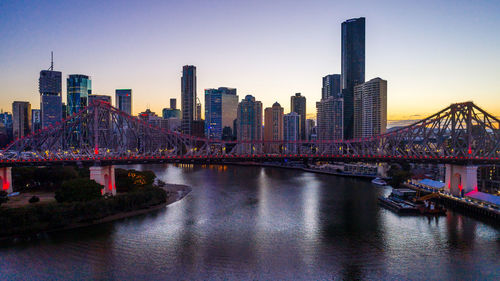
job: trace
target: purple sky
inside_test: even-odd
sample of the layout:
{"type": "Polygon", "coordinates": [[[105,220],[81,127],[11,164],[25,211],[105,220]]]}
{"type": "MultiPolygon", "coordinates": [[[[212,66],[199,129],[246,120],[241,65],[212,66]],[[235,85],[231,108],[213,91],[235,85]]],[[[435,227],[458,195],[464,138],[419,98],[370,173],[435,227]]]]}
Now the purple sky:
{"type": "MultiPolygon", "coordinates": [[[[50,50],[55,52],[55,68],[66,76],[70,74],[86,74],[92,76],[93,93],[114,95],[115,88],[133,88],[135,114],[149,107],[158,113],[167,106],[170,97],[180,98],[180,80],[182,65],[193,64],[198,68],[198,95],[203,103],[204,89],[222,86],[236,87],[241,100],[246,94],[252,94],[267,107],[278,101],[289,112],[291,95],[298,91],[307,96],[307,113],[315,113],[315,103],[321,96],[321,77],[327,74],[340,73],[340,23],[346,19],[366,16],[366,79],[378,77],[388,80],[388,95],[389,119],[418,119],[456,102],[471,100],[495,115],[500,115],[500,1],[366,1],[82,1],[4,1],[0,1],[0,108],[10,111],[13,100],[28,100],[34,109],[39,107],[38,82],[39,71],[50,66],[50,50]]],[[[62,99],[66,100],[65,80],[62,99]]]]}

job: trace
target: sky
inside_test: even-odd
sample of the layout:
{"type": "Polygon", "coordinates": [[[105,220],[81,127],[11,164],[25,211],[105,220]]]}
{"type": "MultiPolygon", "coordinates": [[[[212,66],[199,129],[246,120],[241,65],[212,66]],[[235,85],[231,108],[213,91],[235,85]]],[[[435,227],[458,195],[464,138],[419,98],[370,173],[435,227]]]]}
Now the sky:
{"type": "MultiPolygon", "coordinates": [[[[161,115],[161,109],[168,107],[170,97],[180,100],[182,65],[197,65],[197,95],[204,103],[204,88],[236,87],[241,101],[247,93],[253,95],[268,108],[277,100],[289,113],[291,96],[298,92],[307,97],[307,114],[316,113],[315,103],[320,100],[322,77],[328,74],[340,73],[341,57],[341,23],[349,18],[366,17],[366,80],[378,77],[388,80],[388,120],[417,120],[438,111],[455,102],[472,101],[493,115],[500,116],[500,1],[313,1],[216,1],[212,0],[156,1],[18,1],[1,0],[0,6],[0,109],[11,112],[13,100],[30,101],[33,108],[39,108],[38,79],[40,70],[50,67],[50,52],[54,51],[55,70],[62,71],[64,77],[70,74],[85,74],[91,76],[93,93],[114,96],[115,89],[128,88],[133,89],[133,114],[149,108],[161,115]]],[[[66,101],[66,82],[63,78],[63,101],[66,101]]]]}

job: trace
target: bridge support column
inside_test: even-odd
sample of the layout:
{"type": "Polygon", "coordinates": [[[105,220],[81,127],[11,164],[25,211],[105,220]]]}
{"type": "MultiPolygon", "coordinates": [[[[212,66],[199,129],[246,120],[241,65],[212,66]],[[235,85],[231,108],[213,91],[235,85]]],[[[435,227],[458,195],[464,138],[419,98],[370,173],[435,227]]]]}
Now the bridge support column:
{"type": "Polygon", "coordinates": [[[470,191],[477,190],[477,166],[470,166],[456,165],[446,164],[445,183],[445,190],[456,196],[462,196],[470,191]]]}
{"type": "Polygon", "coordinates": [[[116,194],[115,175],[114,166],[110,165],[112,166],[96,166],[90,167],[90,179],[94,180],[98,183],[104,186],[102,193],[103,195],[107,193],[109,193],[113,195],[117,195],[116,194]]]}
{"type": "Polygon", "coordinates": [[[12,180],[11,171],[12,168],[10,167],[4,167],[0,168],[0,178],[1,190],[6,192],[10,194],[11,193],[13,192],[12,180]]]}

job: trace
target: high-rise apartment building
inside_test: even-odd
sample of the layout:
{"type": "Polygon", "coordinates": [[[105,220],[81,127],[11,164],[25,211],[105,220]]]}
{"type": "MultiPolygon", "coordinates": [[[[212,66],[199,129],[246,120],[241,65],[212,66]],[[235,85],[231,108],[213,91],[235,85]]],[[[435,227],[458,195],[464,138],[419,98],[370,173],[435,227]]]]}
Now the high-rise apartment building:
{"type": "Polygon", "coordinates": [[[82,109],[88,105],[88,96],[92,93],[91,88],[91,81],[90,77],[86,75],[76,74],[71,74],[67,79],[67,105],[68,115],[70,116],[78,112],[82,109]]]}
{"type": "Polygon", "coordinates": [[[350,19],[342,23],[341,30],[342,37],[341,50],[341,64],[342,92],[344,100],[344,139],[352,139],[354,135],[354,85],[365,83],[365,17],[350,19]]]}
{"type": "Polygon", "coordinates": [[[31,132],[31,105],[29,102],[19,101],[14,101],[12,105],[13,125],[13,138],[16,139],[21,138],[27,135],[31,132]]]}
{"type": "Polygon", "coordinates": [[[238,104],[237,117],[237,139],[241,141],[248,140],[262,140],[262,104],[260,101],[256,101],[252,95],[248,95],[238,104]]]}
{"type": "Polygon", "coordinates": [[[41,110],[39,109],[32,109],[31,112],[32,119],[31,126],[31,132],[34,133],[41,129],[42,128],[41,125],[42,125],[41,120],[41,110]]]}
{"type": "Polygon", "coordinates": [[[283,120],[284,141],[293,143],[287,143],[287,149],[284,153],[297,153],[298,144],[293,142],[300,140],[301,134],[301,128],[300,124],[301,116],[294,112],[284,115],[283,120]]]}
{"type": "Polygon", "coordinates": [[[294,112],[300,115],[300,139],[305,141],[306,137],[305,123],[306,117],[306,98],[303,96],[301,96],[301,93],[296,93],[295,96],[291,96],[291,112],[294,112]]]}
{"type": "Polygon", "coordinates": [[[266,108],[264,112],[264,141],[276,141],[283,140],[283,122],[284,110],[277,101],[270,107],[266,108]]]}
{"type": "Polygon", "coordinates": [[[316,136],[318,140],[342,140],[344,131],[343,125],[344,117],[343,119],[344,100],[338,95],[336,96],[331,96],[316,103],[317,111],[317,121],[316,136]]]}
{"type": "Polygon", "coordinates": [[[53,63],[49,70],[43,70],[40,72],[39,83],[40,103],[41,127],[44,128],[49,126],[54,125],[62,120],[62,73],[58,71],[53,71],[53,63]]]}
{"type": "Polygon", "coordinates": [[[354,108],[356,109],[354,112],[354,137],[357,138],[371,137],[376,135],[385,133],[387,125],[387,81],[377,77],[362,84],[355,86],[354,91],[354,108]]]}
{"type": "Polygon", "coordinates": [[[199,99],[197,97],[196,109],[196,113],[195,120],[199,121],[202,120],[202,113],[201,115],[202,109],[202,105],[199,99]]]}
{"type": "Polygon", "coordinates": [[[183,65],[183,71],[181,79],[181,114],[182,112],[181,128],[182,132],[186,134],[191,134],[192,132],[193,121],[196,120],[196,105],[197,101],[196,94],[196,67],[192,65],[183,65]]]}
{"type": "Polygon", "coordinates": [[[132,115],[132,90],[130,89],[116,89],[115,92],[115,107],[122,111],[128,113],[126,114],[132,115]]]}
{"type": "Polygon", "coordinates": [[[217,89],[205,89],[205,136],[211,139],[222,139],[223,131],[224,127],[229,127],[232,131],[233,122],[237,117],[238,101],[237,90],[233,88],[220,87],[217,89]]]}
{"type": "Polygon", "coordinates": [[[313,132],[313,128],[315,128],[316,124],[315,120],[313,119],[306,119],[306,138],[307,140],[311,140],[311,135],[313,132]]]}
{"type": "Polygon", "coordinates": [[[322,82],[322,99],[326,99],[331,96],[338,96],[339,93],[341,93],[341,75],[339,74],[329,74],[331,75],[324,76],[322,82]]]}

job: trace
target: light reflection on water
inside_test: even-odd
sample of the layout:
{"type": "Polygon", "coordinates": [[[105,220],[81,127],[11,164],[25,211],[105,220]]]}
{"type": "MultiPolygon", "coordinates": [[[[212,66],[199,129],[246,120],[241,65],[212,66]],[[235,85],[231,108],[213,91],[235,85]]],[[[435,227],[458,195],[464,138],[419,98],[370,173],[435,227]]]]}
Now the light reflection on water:
{"type": "Polygon", "coordinates": [[[187,197],[158,212],[97,226],[47,235],[36,241],[18,243],[1,247],[0,279],[148,279],[152,280],[183,279],[409,279],[415,280],[499,279],[500,229],[491,225],[451,212],[445,217],[436,218],[416,217],[401,217],[377,205],[377,196],[387,194],[390,190],[373,186],[367,181],[308,173],[300,171],[270,168],[230,166],[157,165],[153,166],[135,166],[144,169],[152,169],[164,182],[190,185],[194,189],[187,197]]]}

